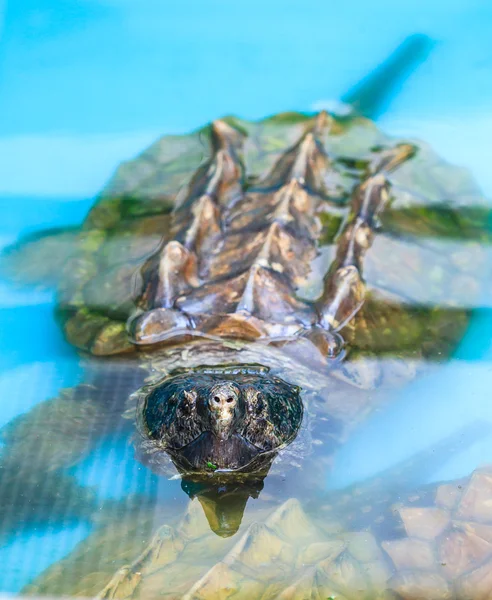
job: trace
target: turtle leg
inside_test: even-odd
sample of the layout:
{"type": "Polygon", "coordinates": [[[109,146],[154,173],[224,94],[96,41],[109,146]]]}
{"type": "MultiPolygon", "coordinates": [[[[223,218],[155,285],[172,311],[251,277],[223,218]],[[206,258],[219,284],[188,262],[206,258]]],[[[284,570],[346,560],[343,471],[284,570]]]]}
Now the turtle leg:
{"type": "Polygon", "coordinates": [[[41,403],[29,412],[16,418],[1,431],[4,445],[0,459],[0,474],[2,483],[0,487],[0,531],[9,532],[21,522],[64,520],[82,515],[89,516],[95,509],[95,498],[93,493],[79,484],[66,470],[86,457],[105,436],[119,434],[130,425],[122,417],[129,394],[141,385],[145,372],[119,365],[106,365],[90,371],[90,384],[83,384],[71,389],[63,390],[58,397],[41,403]]]}

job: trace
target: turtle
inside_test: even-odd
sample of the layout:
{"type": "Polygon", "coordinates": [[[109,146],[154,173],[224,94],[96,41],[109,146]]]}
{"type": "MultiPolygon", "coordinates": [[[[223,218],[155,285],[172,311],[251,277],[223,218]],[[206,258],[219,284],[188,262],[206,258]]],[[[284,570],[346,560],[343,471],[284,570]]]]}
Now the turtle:
{"type": "MultiPolygon", "coordinates": [[[[3,259],[4,268],[19,280],[57,285],[57,314],[67,340],[80,351],[85,371],[84,382],[12,421],[3,431],[1,508],[5,532],[30,520],[83,518],[96,519],[101,503],[67,471],[108,435],[133,436],[137,459],[157,474],[178,480],[186,495],[200,504],[215,536],[227,541],[239,532],[248,500],[260,498],[264,486],[275,485],[304,501],[317,492],[336,450],[367,415],[396,397],[394,391],[427,370],[436,368],[453,352],[465,332],[490,267],[484,247],[489,206],[467,171],[444,162],[423,141],[392,139],[378,129],[365,102],[352,98],[354,112],[281,113],[256,122],[228,116],[185,136],[164,136],[134,160],[124,163],[100,195],[81,227],[36,234],[8,248],[3,259]]],[[[137,513],[148,505],[138,496],[133,504],[108,503],[107,510],[116,514],[137,513]]],[[[371,80],[357,90],[367,99],[371,80]]]]}

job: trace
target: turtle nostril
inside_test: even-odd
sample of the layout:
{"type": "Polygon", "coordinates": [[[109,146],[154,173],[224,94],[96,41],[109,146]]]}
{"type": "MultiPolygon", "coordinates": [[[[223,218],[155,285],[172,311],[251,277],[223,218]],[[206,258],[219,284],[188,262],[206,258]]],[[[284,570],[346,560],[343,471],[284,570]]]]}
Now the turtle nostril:
{"type": "Polygon", "coordinates": [[[234,400],[234,398],[232,397],[228,397],[227,399],[227,403],[232,403],[234,400]]]}
{"type": "Polygon", "coordinates": [[[218,396],[214,396],[213,400],[214,400],[215,403],[219,404],[220,402],[220,398],[218,396]]]}

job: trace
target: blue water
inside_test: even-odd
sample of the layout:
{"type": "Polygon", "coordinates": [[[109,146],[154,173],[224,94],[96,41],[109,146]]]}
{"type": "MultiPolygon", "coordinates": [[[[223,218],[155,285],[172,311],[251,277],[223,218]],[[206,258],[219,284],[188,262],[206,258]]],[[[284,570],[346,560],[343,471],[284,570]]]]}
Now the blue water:
{"type": "MultiPolygon", "coordinates": [[[[380,123],[390,133],[418,136],[432,143],[443,157],[471,168],[487,196],[492,197],[489,141],[492,137],[492,7],[489,1],[455,0],[416,1],[398,6],[389,1],[334,3],[185,1],[173,4],[144,0],[136,3],[105,0],[82,3],[71,0],[9,0],[4,21],[0,110],[3,116],[0,133],[0,241],[4,245],[22,234],[47,227],[78,224],[90,205],[91,199],[119,161],[135,155],[161,133],[185,131],[226,112],[255,118],[280,110],[320,107],[341,94],[379,62],[407,35],[421,31],[438,41],[428,61],[407,81],[380,123]]],[[[375,414],[339,453],[328,483],[339,488],[372,475],[479,418],[492,422],[490,395],[492,384],[492,314],[486,299],[453,361],[443,369],[411,384],[390,408],[375,414]]],[[[0,425],[79,381],[80,369],[74,351],[64,342],[52,315],[53,297],[49,291],[25,291],[0,282],[0,425]]],[[[53,562],[68,554],[91,530],[83,520],[61,530],[41,529],[20,535],[0,551],[0,591],[14,593],[53,562]]],[[[157,493],[158,480],[136,464],[126,440],[105,442],[73,470],[81,484],[96,487],[100,498],[119,498],[136,490],[150,496],[157,493]]],[[[435,480],[460,476],[492,458],[492,437],[485,437],[432,474],[435,480]]]]}

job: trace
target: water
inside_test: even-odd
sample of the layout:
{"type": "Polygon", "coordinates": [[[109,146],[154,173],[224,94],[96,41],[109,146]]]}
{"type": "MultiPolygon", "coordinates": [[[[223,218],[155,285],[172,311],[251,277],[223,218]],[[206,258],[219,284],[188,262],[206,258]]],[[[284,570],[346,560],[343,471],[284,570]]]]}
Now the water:
{"type": "MultiPolygon", "coordinates": [[[[488,157],[490,57],[487,48],[492,22],[486,3],[436,3],[396,9],[383,1],[355,11],[314,6],[301,16],[295,4],[282,5],[282,27],[274,28],[279,8],[209,5],[205,14],[184,5],[161,17],[148,19],[158,9],[146,2],[137,17],[130,6],[119,9],[109,2],[78,16],[87,28],[84,33],[71,18],[71,7],[44,6],[39,10],[8,8],[5,73],[10,77],[22,67],[26,82],[40,91],[37,95],[27,94],[25,84],[10,85],[3,100],[6,118],[0,141],[2,186],[5,195],[1,200],[1,243],[42,228],[79,224],[91,203],[90,199],[120,160],[134,155],[165,131],[185,131],[219,115],[233,112],[256,117],[287,108],[305,109],[338,97],[385,56],[406,35],[422,30],[441,42],[403,88],[381,120],[381,126],[392,134],[422,138],[432,143],[443,157],[471,168],[487,196],[492,194],[488,157]],[[113,48],[83,58],[61,59],[71,47],[81,54],[91,41],[112,40],[121,22],[134,23],[126,52],[130,63],[113,48]],[[227,79],[224,94],[204,92],[201,103],[196,102],[196,89],[216,89],[227,79]],[[24,47],[20,25],[27,21],[36,33],[24,47]],[[29,59],[33,50],[40,51],[50,69],[29,59]],[[171,59],[162,71],[156,48],[171,59]],[[187,33],[162,36],[154,21],[167,30],[187,33]],[[318,73],[330,70],[334,77],[320,77],[318,73]],[[230,51],[224,56],[224,31],[230,51]],[[161,71],[163,83],[156,82],[155,73],[161,71]],[[303,41],[295,44],[301,25],[303,41]],[[324,19],[332,25],[327,36],[324,19]]],[[[489,295],[484,291],[469,329],[450,362],[408,384],[358,428],[330,461],[322,452],[315,453],[305,474],[271,473],[259,498],[248,502],[240,534],[252,520],[264,520],[285,498],[297,497],[323,534],[314,534],[294,505],[275,532],[302,553],[310,542],[325,543],[346,529],[343,491],[385,472],[388,485],[401,486],[401,478],[392,468],[422,451],[431,452],[405,468],[409,497],[427,483],[460,478],[492,460],[492,436],[487,427],[492,418],[488,394],[492,376],[490,334],[492,330],[489,295]],[[329,519],[331,505],[341,514],[329,519]],[[317,476],[315,491],[307,484],[317,476]]],[[[75,483],[54,506],[43,506],[43,478],[20,497],[21,521],[5,538],[0,554],[3,567],[0,590],[16,594],[49,567],[75,551],[78,560],[64,563],[65,573],[35,591],[49,594],[98,593],[120,566],[133,563],[163,524],[178,524],[189,503],[179,481],[158,476],[135,460],[130,429],[123,428],[96,441],[88,454],[65,470],[75,483]],[[110,541],[101,552],[99,544],[104,536],[110,541]]],[[[1,390],[4,400],[0,420],[3,425],[82,380],[81,366],[72,348],[65,342],[52,315],[54,294],[45,290],[25,290],[2,282],[0,289],[1,390]]],[[[175,589],[181,594],[241,538],[220,538],[211,534],[201,506],[192,502],[191,542],[177,564],[144,579],[143,597],[175,589]]],[[[378,487],[367,496],[375,502],[387,492],[378,487]]],[[[267,564],[275,576],[271,555],[255,560],[267,564]]],[[[469,568],[488,557],[486,551],[472,560],[469,568]]],[[[361,563],[379,565],[376,553],[365,561],[361,563]]],[[[429,503],[429,491],[415,493],[429,503]]],[[[385,514],[386,506],[371,510],[385,514]]],[[[172,555],[165,542],[165,558],[172,555]]]]}

